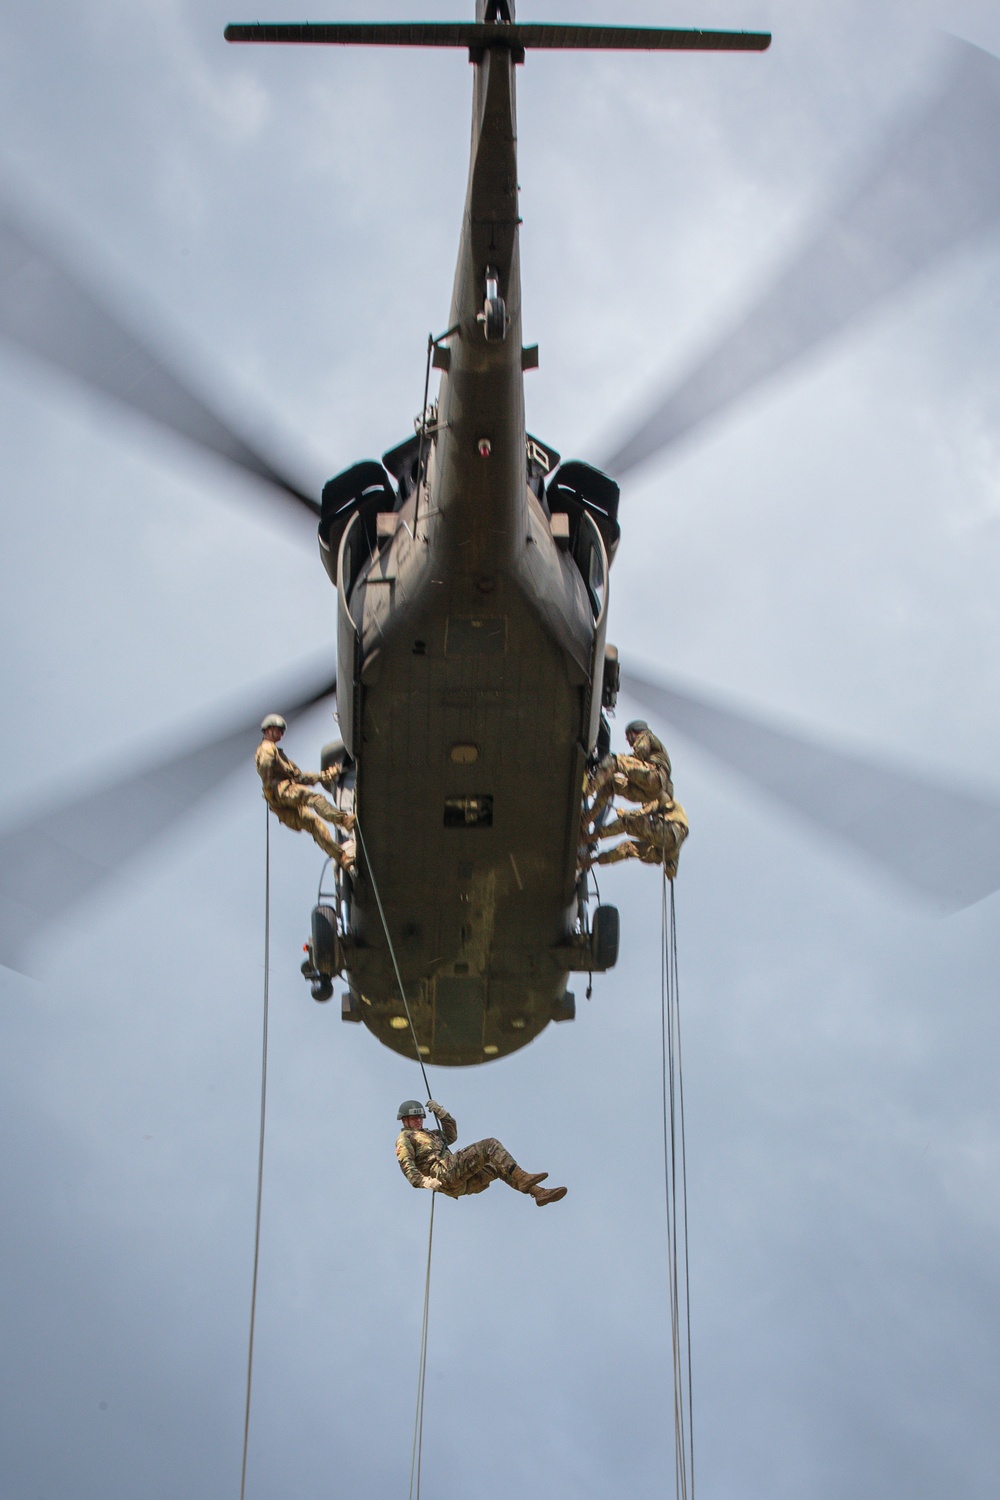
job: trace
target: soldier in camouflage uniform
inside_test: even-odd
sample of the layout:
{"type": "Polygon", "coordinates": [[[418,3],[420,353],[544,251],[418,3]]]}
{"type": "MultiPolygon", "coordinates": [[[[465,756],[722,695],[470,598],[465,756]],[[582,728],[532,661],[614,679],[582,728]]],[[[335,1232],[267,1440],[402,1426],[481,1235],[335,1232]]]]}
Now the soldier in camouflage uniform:
{"type": "Polygon", "coordinates": [[[662,806],[656,801],[645,804],[641,809],[621,811],[615,819],[601,828],[600,836],[606,839],[625,832],[632,837],[595,855],[589,852],[587,865],[595,863],[607,865],[633,858],[652,864],[662,864],[668,877],[673,880],[677,873],[677,862],[681,846],[688,833],[688,824],[683,808],[671,799],[668,806],[662,806]]]}
{"type": "Polygon", "coordinates": [[[649,801],[673,800],[670,759],[661,742],[651,731],[645,721],[635,720],[626,727],[625,736],[632,754],[607,755],[588,779],[585,789],[590,800],[589,823],[593,828],[603,809],[615,794],[627,800],[643,804],[649,801]]]}
{"type": "Polygon", "coordinates": [[[588,782],[587,790],[592,800],[583,838],[587,846],[582,861],[584,869],[595,863],[606,865],[633,858],[649,863],[662,864],[669,878],[675,878],[680,847],[689,832],[684,810],[674,799],[669,756],[646,722],[638,719],[627,726],[625,732],[632,754],[608,756],[588,782]],[[599,816],[613,795],[642,804],[637,810],[620,810],[617,817],[601,826],[599,816]],[[626,832],[630,838],[595,855],[596,839],[611,838],[626,832]]]}
{"type": "Polygon", "coordinates": [[[528,1174],[521,1169],[500,1142],[494,1138],[484,1139],[452,1153],[450,1148],[457,1138],[457,1125],[450,1113],[432,1099],[426,1106],[437,1118],[439,1130],[424,1130],[425,1109],[417,1100],[406,1100],[400,1107],[397,1117],[403,1124],[394,1147],[400,1167],[412,1186],[440,1192],[454,1198],[483,1192],[496,1178],[502,1178],[509,1186],[532,1197],[539,1206],[561,1200],[568,1193],[566,1188],[543,1189],[539,1185],[549,1174],[528,1174]]]}
{"type": "Polygon", "coordinates": [[[276,714],[269,714],[262,722],[263,739],[256,752],[255,763],[263,785],[264,798],[280,822],[295,831],[308,831],[322,850],[334,859],[342,869],[350,869],[354,863],[355,851],[354,840],[339,844],[326,825],[330,823],[350,831],[354,824],[353,815],[343,812],[321,794],[309,791],[309,787],[325,780],[325,775],[303,772],[278,746],[286,728],[285,720],[276,714]]]}

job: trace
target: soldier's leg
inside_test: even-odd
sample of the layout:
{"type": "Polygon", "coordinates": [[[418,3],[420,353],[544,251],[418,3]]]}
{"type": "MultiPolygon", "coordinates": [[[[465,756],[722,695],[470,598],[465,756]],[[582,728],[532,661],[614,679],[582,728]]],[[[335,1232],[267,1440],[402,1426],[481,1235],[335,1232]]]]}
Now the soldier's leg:
{"type": "Polygon", "coordinates": [[[622,819],[621,812],[616,817],[610,820],[599,828],[594,830],[594,836],[602,838],[610,838],[621,834],[626,831],[622,819]]]}
{"type": "Polygon", "coordinates": [[[677,877],[677,863],[676,856],[670,857],[661,844],[654,844],[640,844],[637,856],[644,863],[663,866],[667,878],[672,881],[677,877]]]}
{"type": "Polygon", "coordinates": [[[640,837],[645,827],[644,814],[639,811],[622,810],[615,819],[605,825],[600,831],[602,837],[611,837],[624,833],[634,837],[640,837]]]}
{"type": "MultiPolygon", "coordinates": [[[[343,842],[331,841],[333,849],[329,848],[324,844],[323,846],[341,870],[349,872],[354,868],[356,856],[356,846],[355,841],[352,836],[343,842]]],[[[317,827],[323,827],[329,838],[329,834],[322,822],[318,822],[317,827]]]]}
{"type": "Polygon", "coordinates": [[[594,795],[590,806],[585,815],[588,822],[592,825],[596,822],[600,814],[613,796],[615,788],[613,778],[609,776],[600,786],[594,795]]]}
{"type": "Polygon", "coordinates": [[[596,826],[602,814],[614,795],[615,787],[615,769],[613,763],[600,766],[593,777],[589,778],[586,790],[587,796],[582,815],[582,841],[585,843],[597,836],[596,826]]]}
{"type": "Polygon", "coordinates": [[[622,793],[629,800],[642,803],[659,799],[665,792],[665,779],[659,769],[640,761],[630,768],[627,777],[627,790],[622,793]]]}
{"type": "Polygon", "coordinates": [[[636,841],[630,839],[612,847],[601,851],[593,862],[604,865],[609,865],[629,859],[639,857],[639,846],[636,841]]]}
{"type": "Polygon", "coordinates": [[[319,847],[328,855],[340,862],[340,849],[336,840],[324,821],[310,807],[304,806],[299,809],[299,815],[303,831],[309,832],[319,847]]]}
{"type": "Polygon", "coordinates": [[[289,804],[277,798],[267,803],[280,823],[294,831],[302,831],[302,823],[299,809],[293,804],[289,804]]]}
{"type": "Polygon", "coordinates": [[[353,816],[338,808],[320,793],[310,792],[304,788],[307,794],[303,800],[306,805],[313,810],[324,820],[337,826],[351,828],[354,822],[353,816]]]}
{"type": "Polygon", "coordinates": [[[612,781],[616,772],[616,761],[612,755],[604,759],[585,780],[585,794],[592,799],[598,797],[612,781]]]}
{"type": "Polygon", "coordinates": [[[508,1181],[516,1168],[515,1160],[495,1138],[487,1138],[464,1147],[454,1153],[447,1159],[440,1172],[441,1179],[450,1187],[462,1184],[479,1175],[488,1173],[491,1180],[499,1176],[508,1181]]]}
{"type": "Polygon", "coordinates": [[[499,1177],[515,1190],[532,1197],[539,1206],[561,1200],[566,1194],[566,1188],[543,1189],[538,1185],[547,1178],[547,1173],[529,1174],[519,1167],[504,1146],[495,1138],[487,1138],[461,1149],[450,1158],[440,1174],[448,1190],[461,1183],[455,1196],[483,1190],[490,1180],[499,1177]]]}
{"type": "Polygon", "coordinates": [[[269,805],[281,823],[295,831],[308,831],[322,850],[336,861],[341,869],[352,870],[355,860],[355,844],[352,838],[341,844],[335,840],[326,823],[311,806],[308,799],[310,795],[305,788],[292,788],[292,794],[271,801],[269,805]],[[295,791],[306,792],[306,798],[294,796],[295,791]]]}

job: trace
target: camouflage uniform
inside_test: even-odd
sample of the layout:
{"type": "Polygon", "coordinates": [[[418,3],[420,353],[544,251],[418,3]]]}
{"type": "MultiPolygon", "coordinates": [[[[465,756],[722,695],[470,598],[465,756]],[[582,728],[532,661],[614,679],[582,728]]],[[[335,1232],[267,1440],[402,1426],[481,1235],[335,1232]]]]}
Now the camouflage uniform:
{"type": "Polygon", "coordinates": [[[319,793],[310,791],[309,787],[324,778],[303,771],[273,742],[265,738],[256,750],[255,763],[263,785],[264,798],[281,823],[295,831],[308,831],[319,846],[344,869],[353,865],[355,852],[353,839],[340,845],[325,824],[331,823],[343,827],[352,827],[352,818],[319,793]]]}
{"type": "Polygon", "coordinates": [[[676,876],[680,848],[688,833],[688,825],[684,809],[670,798],[664,806],[659,800],[648,803],[640,809],[623,811],[600,831],[603,838],[623,833],[631,835],[626,841],[602,851],[592,862],[607,865],[633,858],[652,864],[662,864],[670,880],[676,876]]]}
{"type": "Polygon", "coordinates": [[[482,1192],[499,1176],[510,1184],[517,1163],[497,1139],[489,1138],[473,1143],[453,1153],[449,1149],[457,1138],[457,1124],[449,1112],[442,1110],[438,1116],[439,1130],[401,1129],[395,1145],[396,1156],[403,1173],[415,1188],[432,1188],[454,1198],[482,1192]]]}
{"type": "Polygon", "coordinates": [[[660,740],[648,729],[636,736],[631,752],[606,757],[588,780],[586,790],[591,801],[589,820],[592,826],[614,793],[632,802],[644,803],[654,800],[665,806],[673,797],[670,760],[660,740]]]}

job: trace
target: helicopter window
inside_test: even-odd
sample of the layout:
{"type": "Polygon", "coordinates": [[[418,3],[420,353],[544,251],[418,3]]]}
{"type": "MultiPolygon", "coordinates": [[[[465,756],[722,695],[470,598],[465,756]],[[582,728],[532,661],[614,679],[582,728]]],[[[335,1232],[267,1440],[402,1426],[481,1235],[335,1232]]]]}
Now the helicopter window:
{"type": "Polygon", "coordinates": [[[446,798],[444,806],[444,827],[491,827],[493,823],[493,795],[482,794],[477,796],[446,798]]]}

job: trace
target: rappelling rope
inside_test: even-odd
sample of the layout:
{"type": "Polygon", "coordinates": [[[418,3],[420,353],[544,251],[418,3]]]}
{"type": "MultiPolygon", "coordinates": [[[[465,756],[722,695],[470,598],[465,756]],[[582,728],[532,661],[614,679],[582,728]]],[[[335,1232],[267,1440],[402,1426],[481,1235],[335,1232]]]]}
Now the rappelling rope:
{"type": "Polygon", "coordinates": [[[409,1500],[420,1500],[421,1484],[423,1422],[426,1377],[430,1288],[435,1204],[436,1194],[431,1192],[431,1201],[420,1354],[418,1364],[418,1382],[409,1491],[409,1500]]]}
{"type": "Polygon", "coordinates": [[[247,1368],[246,1395],[240,1491],[240,1500],[244,1500],[245,1492],[250,1421],[255,1322],[259,1260],[266,1112],[269,992],[270,904],[270,809],[265,807],[266,827],[265,850],[265,909],[264,944],[263,1021],[260,1122],[253,1268],[247,1368]]]}
{"type": "Polygon", "coordinates": [[[676,922],[674,887],[664,870],[661,909],[661,1036],[664,1168],[668,1247],[668,1270],[672,1352],[675,1453],[675,1484],[677,1500],[694,1500],[694,1463],[689,1258],[685,1129],[676,922]]]}
{"type": "Polygon", "coordinates": [[[405,1012],[414,1045],[416,1059],[421,1070],[428,1100],[433,1098],[420,1050],[418,1039],[391,937],[373,868],[368,854],[356,809],[354,830],[357,835],[371,882],[405,1012]]]}
{"type": "MultiPolygon", "coordinates": [[[[418,1366],[418,1379],[409,1493],[409,1500],[420,1500],[423,1425],[427,1354],[429,1305],[433,1238],[435,1195],[432,1191],[429,1230],[420,1351],[418,1366]]],[[[433,1098],[422,1058],[418,1039],[374,872],[367,850],[355,807],[355,831],[361,849],[381,920],[414,1046],[416,1059],[421,1070],[428,1101],[433,1098]]]]}

